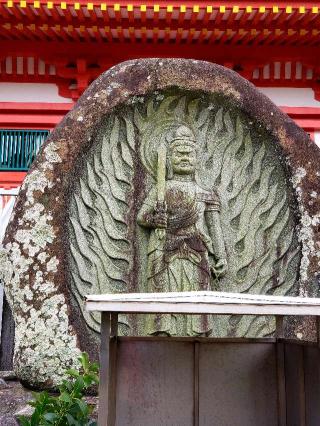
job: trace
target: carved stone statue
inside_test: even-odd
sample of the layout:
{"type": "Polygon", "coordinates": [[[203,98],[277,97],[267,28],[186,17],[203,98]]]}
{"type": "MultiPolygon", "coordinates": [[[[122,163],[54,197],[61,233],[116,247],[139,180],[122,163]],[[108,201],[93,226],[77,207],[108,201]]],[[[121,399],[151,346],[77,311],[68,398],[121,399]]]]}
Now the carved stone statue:
{"type": "MultiPolygon", "coordinates": [[[[161,292],[209,290],[274,294],[295,293],[300,256],[299,242],[295,231],[295,220],[292,197],[284,168],[273,146],[270,135],[251,123],[241,111],[213,96],[209,99],[194,93],[159,91],[142,98],[137,97],[121,109],[113,112],[100,125],[89,153],[83,160],[79,177],[75,180],[69,208],[70,220],[68,225],[70,248],[69,258],[72,289],[80,307],[86,294],[130,292],[161,292]]],[[[274,329],[274,321],[268,317],[192,316],[142,316],[135,321],[128,315],[119,318],[119,330],[122,335],[141,334],[233,336],[271,335],[274,329]]],[[[88,326],[98,333],[100,328],[100,315],[82,309],[83,316],[88,326]]]]}
{"type": "MultiPolygon", "coordinates": [[[[279,295],[316,295],[319,291],[319,236],[320,199],[317,195],[319,151],[299,128],[261,93],[235,73],[220,66],[199,61],[176,59],[144,59],[120,64],[100,76],[49,138],[22,185],[0,254],[0,273],[15,320],[15,370],[19,378],[33,386],[58,386],[67,368],[74,365],[81,351],[88,351],[92,359],[98,355],[101,315],[85,309],[84,299],[87,294],[169,291],[212,290],[241,293],[279,295]]],[[[211,316],[193,317],[175,316],[155,317],[130,314],[119,318],[119,335],[209,335],[213,337],[247,337],[272,336],[276,328],[272,317],[218,315],[212,320],[211,316]]],[[[306,332],[303,326],[303,338],[311,338],[306,332]]],[[[293,329],[301,333],[298,322],[293,329]]]]}
{"type": "MultiPolygon", "coordinates": [[[[151,229],[148,250],[147,277],[149,290],[156,292],[172,292],[202,290],[213,290],[213,280],[226,273],[227,263],[219,216],[220,204],[218,195],[214,190],[210,191],[205,190],[195,182],[195,175],[197,160],[197,144],[192,130],[185,126],[179,126],[166,138],[167,146],[160,147],[158,153],[158,164],[157,185],[152,188],[144,201],[137,218],[139,224],[151,229]]],[[[210,317],[192,316],[186,318],[171,316],[164,316],[148,323],[148,333],[167,333],[171,335],[179,334],[182,330],[189,335],[210,333],[212,329],[210,317]],[[185,324],[177,323],[184,320],[185,324]]]]}

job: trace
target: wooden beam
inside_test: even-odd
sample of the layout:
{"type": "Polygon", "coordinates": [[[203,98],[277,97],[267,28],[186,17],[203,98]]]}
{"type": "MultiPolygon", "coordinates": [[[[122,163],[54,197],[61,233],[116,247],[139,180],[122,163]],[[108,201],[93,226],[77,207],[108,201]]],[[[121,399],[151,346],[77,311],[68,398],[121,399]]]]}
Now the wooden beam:
{"type": "Polygon", "coordinates": [[[317,64],[319,51],[318,47],[305,46],[302,50],[293,46],[285,47],[265,46],[252,54],[252,48],[249,46],[234,46],[230,45],[220,46],[215,46],[215,49],[208,49],[208,44],[198,45],[180,45],[178,50],[176,44],[159,44],[155,50],[154,45],[128,41],[122,44],[115,42],[101,43],[93,41],[86,43],[76,43],[69,41],[63,42],[63,50],[61,50],[61,42],[55,41],[50,42],[50,49],[48,49],[48,42],[40,41],[36,43],[30,43],[29,41],[15,40],[10,41],[0,41],[0,48],[1,56],[25,56],[27,51],[29,56],[37,56],[46,59],[51,59],[55,57],[72,59],[80,56],[85,57],[88,61],[103,57],[107,57],[112,65],[125,60],[142,57],[166,57],[170,56],[175,57],[181,57],[208,60],[215,62],[220,62],[229,57],[234,63],[247,61],[265,62],[267,57],[269,61],[286,61],[295,60],[312,64],[317,64]]]}
{"type": "Polygon", "coordinates": [[[100,355],[100,365],[104,368],[100,368],[99,391],[99,401],[98,426],[107,426],[108,406],[108,402],[110,395],[109,382],[108,378],[110,366],[110,313],[102,313],[101,324],[101,332],[100,355]]]}
{"type": "Polygon", "coordinates": [[[72,107],[74,103],[29,103],[7,102],[0,102],[0,128],[21,129],[29,129],[33,128],[40,129],[46,129],[50,130],[56,126],[61,121],[64,116],[72,107]]]}
{"type": "Polygon", "coordinates": [[[159,293],[141,293],[91,295],[86,297],[86,309],[90,311],[94,311],[130,313],[162,313],[201,314],[205,313],[212,314],[267,315],[309,315],[320,316],[320,298],[311,298],[270,296],[232,293],[214,292],[201,292],[159,293]]]}
{"type": "Polygon", "coordinates": [[[27,173],[26,172],[22,172],[12,171],[14,172],[6,171],[0,171],[0,188],[2,189],[9,190],[14,189],[20,186],[25,177],[27,173]]]}
{"type": "Polygon", "coordinates": [[[118,317],[116,313],[111,314],[107,313],[102,313],[101,326],[100,360],[101,369],[100,367],[99,393],[99,402],[98,425],[101,426],[114,426],[116,417],[116,366],[117,344],[117,329],[118,317]]]}
{"type": "Polygon", "coordinates": [[[275,347],[276,351],[277,369],[277,377],[278,399],[278,426],[287,426],[286,415],[286,400],[285,377],[285,363],[284,342],[277,342],[275,347]]]}
{"type": "Polygon", "coordinates": [[[200,371],[199,358],[199,342],[195,342],[194,345],[194,423],[193,421],[194,426],[199,426],[199,375],[200,371]]]}
{"type": "Polygon", "coordinates": [[[275,335],[276,333],[276,338],[283,338],[284,336],[284,320],[283,316],[280,316],[280,315],[276,317],[276,330],[275,335]]]}

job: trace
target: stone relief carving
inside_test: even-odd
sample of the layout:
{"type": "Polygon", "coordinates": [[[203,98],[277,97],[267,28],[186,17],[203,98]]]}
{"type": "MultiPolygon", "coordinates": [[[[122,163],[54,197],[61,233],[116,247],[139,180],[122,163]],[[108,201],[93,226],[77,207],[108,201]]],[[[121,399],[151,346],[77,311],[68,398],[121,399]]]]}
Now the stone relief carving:
{"type": "MultiPolygon", "coordinates": [[[[128,274],[132,267],[132,243],[128,238],[128,231],[127,214],[130,207],[130,200],[129,195],[132,189],[133,181],[133,166],[134,132],[132,123],[124,118],[126,125],[126,137],[120,139],[120,119],[112,116],[112,124],[104,136],[100,151],[95,152],[91,160],[86,163],[83,177],[79,177],[78,192],[73,195],[73,208],[70,218],[70,223],[74,236],[70,243],[72,258],[72,277],[75,293],[81,307],[83,298],[87,293],[123,292],[128,290],[128,274]]],[[[84,316],[89,326],[97,332],[100,328],[100,315],[83,311],[84,316]]]]}
{"type": "MultiPolygon", "coordinates": [[[[71,255],[69,260],[72,284],[80,307],[84,295],[90,293],[144,291],[168,291],[213,290],[270,294],[295,293],[300,259],[300,247],[294,232],[295,218],[292,196],[282,161],[269,134],[223,99],[193,94],[164,92],[144,98],[137,98],[108,117],[101,125],[88,157],[83,160],[70,202],[70,219],[69,228],[71,255]]],[[[220,316],[213,322],[211,317],[180,318],[171,316],[160,318],[147,317],[139,324],[132,324],[129,318],[120,318],[121,333],[130,334],[130,326],[135,332],[198,335],[268,335],[274,331],[273,321],[266,318],[220,316]]],[[[82,310],[88,326],[98,332],[100,317],[82,310]]]]}
{"type": "MultiPolygon", "coordinates": [[[[181,124],[166,137],[165,143],[158,148],[157,183],[151,190],[145,199],[139,212],[137,219],[139,224],[151,230],[148,248],[147,274],[148,288],[155,292],[211,290],[212,278],[217,279],[225,273],[227,268],[227,261],[220,221],[220,203],[218,194],[213,189],[209,191],[204,189],[195,182],[195,174],[197,163],[197,142],[191,129],[181,124]]],[[[172,315],[153,318],[149,319],[147,330],[150,335],[156,333],[198,335],[213,332],[212,316],[201,316],[179,317],[172,315]]]]}

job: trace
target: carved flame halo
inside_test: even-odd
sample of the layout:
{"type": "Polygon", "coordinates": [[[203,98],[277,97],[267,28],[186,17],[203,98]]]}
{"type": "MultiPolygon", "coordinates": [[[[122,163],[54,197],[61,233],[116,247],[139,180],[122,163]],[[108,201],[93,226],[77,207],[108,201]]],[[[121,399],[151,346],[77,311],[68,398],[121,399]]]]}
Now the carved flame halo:
{"type": "Polygon", "coordinates": [[[198,140],[197,135],[197,130],[193,124],[192,119],[188,120],[189,116],[186,107],[186,98],[182,97],[177,104],[172,107],[172,104],[176,101],[176,97],[169,97],[159,104],[161,105],[156,109],[151,99],[147,105],[147,114],[143,117],[136,109],[134,120],[140,134],[140,149],[141,161],[148,172],[155,180],[157,171],[157,153],[160,145],[164,145],[168,148],[174,138],[178,137],[174,135],[178,128],[188,128],[190,137],[192,131],[195,143],[198,140]]]}
{"type": "MultiPolygon", "coordinates": [[[[182,121],[178,122],[173,119],[171,120],[167,120],[154,126],[150,126],[149,131],[145,131],[141,136],[141,140],[140,151],[142,163],[153,178],[156,178],[157,166],[157,155],[159,146],[164,145],[166,146],[167,153],[168,153],[174,142],[178,141],[178,138],[173,135],[178,129],[183,127],[191,130],[194,135],[194,131],[191,126],[187,123],[182,121]]],[[[196,147],[196,143],[194,141],[193,145],[196,147]]]]}
{"type": "MultiPolygon", "coordinates": [[[[100,329],[100,318],[83,309],[83,296],[89,294],[130,291],[131,286],[129,274],[135,261],[133,240],[128,237],[128,213],[132,205],[132,190],[134,182],[134,165],[136,142],[138,138],[141,160],[150,177],[157,179],[157,153],[160,146],[168,143],[166,138],[180,126],[186,126],[194,133],[198,154],[195,180],[202,188],[215,189],[220,194],[221,208],[220,218],[228,255],[228,273],[220,283],[221,290],[257,294],[295,294],[301,255],[300,245],[295,232],[295,218],[292,209],[290,190],[286,179],[286,175],[277,153],[272,147],[273,139],[266,134],[255,131],[240,111],[218,105],[213,109],[199,97],[180,95],[171,96],[163,95],[158,92],[148,99],[142,108],[140,104],[133,107],[134,124],[128,113],[117,115],[101,128],[101,135],[92,146],[93,150],[75,183],[75,188],[70,201],[70,219],[69,226],[71,285],[87,325],[98,333],[100,329]]],[[[220,330],[234,336],[253,336],[270,335],[275,327],[274,322],[262,317],[243,317],[237,322],[227,316],[219,319],[214,335],[220,335],[220,330]]],[[[128,334],[128,318],[120,318],[120,334],[128,334]]]]}

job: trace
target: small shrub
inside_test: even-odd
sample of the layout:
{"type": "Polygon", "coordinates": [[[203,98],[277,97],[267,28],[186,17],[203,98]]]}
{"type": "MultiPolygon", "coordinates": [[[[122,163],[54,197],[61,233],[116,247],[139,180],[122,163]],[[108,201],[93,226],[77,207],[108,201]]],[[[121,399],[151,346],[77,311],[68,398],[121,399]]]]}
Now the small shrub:
{"type": "Polygon", "coordinates": [[[97,426],[96,422],[89,419],[89,417],[92,412],[93,408],[86,403],[83,397],[86,390],[91,386],[98,383],[98,364],[94,363],[90,363],[87,353],[82,353],[79,359],[81,366],[80,372],[74,369],[67,370],[67,373],[70,378],[64,381],[59,388],[59,395],[55,396],[51,396],[45,391],[38,393],[34,393],[34,400],[29,403],[35,409],[30,419],[22,416],[19,419],[21,426],[97,426]]]}

